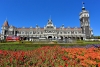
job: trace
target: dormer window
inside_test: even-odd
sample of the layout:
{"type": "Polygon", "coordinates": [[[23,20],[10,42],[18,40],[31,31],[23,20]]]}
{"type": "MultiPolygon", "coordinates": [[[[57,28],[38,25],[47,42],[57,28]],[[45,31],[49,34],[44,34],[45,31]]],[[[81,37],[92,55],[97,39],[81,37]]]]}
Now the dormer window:
{"type": "Polygon", "coordinates": [[[70,28],[69,26],[68,29],[70,28]]]}
{"type": "Polygon", "coordinates": [[[32,28],[32,27],[33,26],[29,27],[32,28]]]}
{"type": "Polygon", "coordinates": [[[21,27],[24,28],[26,27],[21,27]]]}

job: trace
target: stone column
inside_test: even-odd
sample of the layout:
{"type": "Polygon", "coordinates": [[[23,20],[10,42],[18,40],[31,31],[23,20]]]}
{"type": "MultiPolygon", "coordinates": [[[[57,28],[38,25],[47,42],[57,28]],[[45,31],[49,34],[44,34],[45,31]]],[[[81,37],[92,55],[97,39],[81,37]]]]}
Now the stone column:
{"type": "Polygon", "coordinates": [[[55,36],[56,41],[57,40],[57,36],[55,36]]]}

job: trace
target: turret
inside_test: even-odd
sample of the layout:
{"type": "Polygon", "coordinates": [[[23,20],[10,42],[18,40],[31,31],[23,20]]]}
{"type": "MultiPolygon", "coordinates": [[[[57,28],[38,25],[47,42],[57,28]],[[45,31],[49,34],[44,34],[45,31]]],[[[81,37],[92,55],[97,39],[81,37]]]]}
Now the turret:
{"type": "Polygon", "coordinates": [[[7,19],[6,19],[3,25],[2,26],[1,31],[2,37],[1,35],[2,39],[4,39],[6,38],[6,36],[9,26],[7,19]]]}
{"type": "Polygon", "coordinates": [[[79,16],[80,21],[80,25],[82,29],[82,33],[85,34],[86,38],[90,38],[91,36],[90,30],[90,26],[89,13],[85,8],[84,6],[84,2],[83,5],[82,10],[79,16]]]}

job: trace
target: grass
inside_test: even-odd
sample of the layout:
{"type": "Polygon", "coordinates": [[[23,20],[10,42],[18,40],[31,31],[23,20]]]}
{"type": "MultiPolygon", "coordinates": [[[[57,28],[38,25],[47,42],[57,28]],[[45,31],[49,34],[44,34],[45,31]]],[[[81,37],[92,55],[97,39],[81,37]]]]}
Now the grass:
{"type": "Polygon", "coordinates": [[[27,44],[27,45],[14,44],[2,44],[1,46],[0,44],[0,49],[3,50],[33,50],[40,47],[41,46],[35,46],[31,45],[31,46],[27,44]]]}
{"type": "Polygon", "coordinates": [[[75,43],[71,43],[61,44],[57,43],[59,44],[54,43],[56,44],[44,43],[45,44],[38,42],[40,43],[35,44],[37,43],[23,41],[23,43],[21,42],[10,42],[4,43],[0,43],[0,50],[33,50],[39,48],[43,46],[52,46],[56,45],[68,47],[69,46],[77,46],[75,45],[84,46],[90,44],[100,44],[100,42],[90,42],[82,41],[78,41],[75,43]]]}

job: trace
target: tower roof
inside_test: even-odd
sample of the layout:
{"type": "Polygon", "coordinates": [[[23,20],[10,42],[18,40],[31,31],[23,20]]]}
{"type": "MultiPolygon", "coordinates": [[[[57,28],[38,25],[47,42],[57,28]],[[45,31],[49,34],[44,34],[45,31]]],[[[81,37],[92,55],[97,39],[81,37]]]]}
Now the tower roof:
{"type": "Polygon", "coordinates": [[[8,21],[6,19],[3,25],[4,26],[9,26],[8,21]]]}
{"type": "Polygon", "coordinates": [[[48,21],[48,24],[52,24],[52,20],[50,18],[48,21]]]}
{"type": "Polygon", "coordinates": [[[82,10],[85,10],[85,7],[82,7],[82,10]]]}

